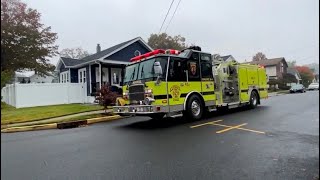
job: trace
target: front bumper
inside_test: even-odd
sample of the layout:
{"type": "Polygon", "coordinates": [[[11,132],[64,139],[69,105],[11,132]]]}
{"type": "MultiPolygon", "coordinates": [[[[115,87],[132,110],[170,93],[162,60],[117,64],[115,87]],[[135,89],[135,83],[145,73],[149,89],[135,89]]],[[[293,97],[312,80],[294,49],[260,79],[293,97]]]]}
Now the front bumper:
{"type": "Polygon", "coordinates": [[[148,115],[158,113],[166,113],[168,112],[168,108],[165,106],[146,105],[145,105],[128,105],[124,106],[113,106],[113,113],[117,114],[128,115],[148,115]]]}

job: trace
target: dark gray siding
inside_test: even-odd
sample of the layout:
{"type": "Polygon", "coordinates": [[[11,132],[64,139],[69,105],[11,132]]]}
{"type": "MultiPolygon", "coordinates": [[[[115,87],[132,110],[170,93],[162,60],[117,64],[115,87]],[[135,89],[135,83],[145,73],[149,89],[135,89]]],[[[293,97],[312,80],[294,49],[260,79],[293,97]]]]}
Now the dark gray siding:
{"type": "Polygon", "coordinates": [[[69,68],[65,68],[64,64],[62,62],[62,65],[60,67],[60,72],[64,72],[69,70],[69,68]]]}
{"type": "Polygon", "coordinates": [[[138,41],[128,46],[116,53],[106,58],[106,59],[117,60],[124,61],[128,62],[133,56],[134,58],[134,52],[137,50],[141,52],[141,54],[143,54],[149,52],[150,52],[147,48],[138,41]]]}

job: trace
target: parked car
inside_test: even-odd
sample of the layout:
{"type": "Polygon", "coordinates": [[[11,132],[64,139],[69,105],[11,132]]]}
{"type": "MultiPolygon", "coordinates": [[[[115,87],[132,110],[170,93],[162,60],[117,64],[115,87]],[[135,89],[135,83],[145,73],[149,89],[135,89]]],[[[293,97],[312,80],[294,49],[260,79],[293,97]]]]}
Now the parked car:
{"type": "Polygon", "coordinates": [[[305,87],[301,84],[294,84],[296,85],[292,85],[289,91],[291,92],[289,93],[294,93],[298,92],[302,93],[306,92],[306,91],[305,87]]]}
{"type": "Polygon", "coordinates": [[[308,87],[307,89],[310,90],[319,90],[319,83],[311,83],[308,87]]]}

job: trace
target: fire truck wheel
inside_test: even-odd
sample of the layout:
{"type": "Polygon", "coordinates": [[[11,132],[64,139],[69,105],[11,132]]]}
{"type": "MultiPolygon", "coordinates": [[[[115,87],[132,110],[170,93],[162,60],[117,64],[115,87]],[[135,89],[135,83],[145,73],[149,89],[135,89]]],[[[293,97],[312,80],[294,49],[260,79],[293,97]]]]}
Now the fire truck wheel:
{"type": "Polygon", "coordinates": [[[257,91],[253,91],[251,92],[250,101],[250,105],[249,105],[251,109],[253,109],[257,107],[258,101],[258,96],[256,92],[257,91]]]}
{"type": "Polygon", "coordinates": [[[196,95],[192,95],[188,100],[187,103],[186,110],[184,114],[186,118],[191,117],[192,120],[200,120],[202,118],[203,114],[203,104],[200,98],[196,95]]]}

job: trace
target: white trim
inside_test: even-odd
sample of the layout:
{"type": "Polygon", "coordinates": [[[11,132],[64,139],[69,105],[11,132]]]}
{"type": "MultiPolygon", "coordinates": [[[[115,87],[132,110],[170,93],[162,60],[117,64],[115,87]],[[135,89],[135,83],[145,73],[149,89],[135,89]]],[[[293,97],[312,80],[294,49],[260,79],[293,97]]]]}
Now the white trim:
{"type": "Polygon", "coordinates": [[[129,62],[119,61],[115,60],[111,60],[107,59],[108,60],[100,60],[100,62],[105,63],[115,64],[122,65],[127,65],[131,63],[129,62]]]}
{"type": "Polygon", "coordinates": [[[60,71],[61,61],[64,65],[66,69],[67,67],[61,57],[60,57],[58,61],[56,66],[55,71],[60,71]]]}
{"type": "Polygon", "coordinates": [[[102,77],[101,78],[102,74],[102,67],[100,62],[99,65],[99,72],[100,74],[99,79],[100,83],[99,84],[101,90],[102,85],[102,81],[101,83],[102,79],[101,81],[102,77]]]}
{"type": "Polygon", "coordinates": [[[86,74],[86,68],[80,68],[82,69],[78,69],[78,83],[85,83],[87,82],[86,74]],[[85,80],[86,82],[82,81],[85,80]],[[81,77],[80,75],[81,72],[81,77]],[[81,82],[80,81],[81,79],[81,82]]]}
{"type": "Polygon", "coordinates": [[[70,70],[71,72],[70,67],[68,71],[69,73],[68,78],[69,76],[69,81],[71,84],[71,74],[70,70]]]}
{"type": "Polygon", "coordinates": [[[89,91],[91,96],[92,90],[92,86],[91,81],[92,83],[91,78],[91,64],[89,64],[89,84],[90,90],[89,91]]]}
{"type": "Polygon", "coordinates": [[[70,81],[67,82],[68,78],[67,80],[67,75],[69,78],[69,71],[63,71],[65,72],[61,72],[59,76],[59,83],[67,83],[70,81]]]}
{"type": "Polygon", "coordinates": [[[94,63],[92,64],[99,62],[106,63],[115,64],[126,65],[130,63],[130,62],[121,61],[117,60],[107,60],[109,59],[105,60],[103,60],[97,59],[99,60],[94,60],[83,63],[73,66],[66,66],[66,68],[76,68],[84,66],[82,65],[86,65],[92,63],[94,63]]]}

